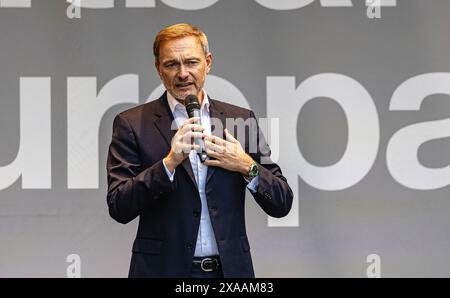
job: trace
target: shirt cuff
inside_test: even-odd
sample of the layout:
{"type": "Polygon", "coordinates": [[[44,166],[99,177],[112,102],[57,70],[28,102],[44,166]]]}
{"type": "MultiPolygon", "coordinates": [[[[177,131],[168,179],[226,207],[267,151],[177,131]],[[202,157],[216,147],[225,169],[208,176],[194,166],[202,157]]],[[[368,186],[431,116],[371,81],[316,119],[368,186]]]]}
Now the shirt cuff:
{"type": "Polygon", "coordinates": [[[256,193],[257,191],[257,189],[259,185],[259,175],[255,177],[247,184],[247,188],[251,191],[249,192],[256,193]]]}
{"type": "Polygon", "coordinates": [[[173,173],[172,173],[169,171],[165,163],[164,162],[164,158],[163,160],[163,165],[170,181],[172,182],[174,181],[174,177],[176,169],[175,168],[173,173]]]}

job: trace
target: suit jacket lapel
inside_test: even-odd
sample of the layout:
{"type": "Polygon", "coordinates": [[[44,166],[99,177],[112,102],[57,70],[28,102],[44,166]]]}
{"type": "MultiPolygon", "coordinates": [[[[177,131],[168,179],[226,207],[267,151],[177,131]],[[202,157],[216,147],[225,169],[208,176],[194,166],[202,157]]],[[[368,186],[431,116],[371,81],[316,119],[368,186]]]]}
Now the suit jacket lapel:
{"type": "MultiPolygon", "coordinates": [[[[160,108],[155,110],[154,113],[157,116],[154,122],[157,128],[165,140],[169,148],[171,148],[171,142],[176,132],[176,126],[172,130],[172,125],[174,118],[169,106],[167,99],[167,91],[160,97],[159,101],[161,102],[160,108]]],[[[182,166],[186,171],[191,180],[198,189],[197,183],[195,178],[189,158],[187,158],[182,162],[182,166]]]]}
{"type": "MultiPolygon", "coordinates": [[[[217,104],[214,100],[210,98],[210,114],[211,124],[214,125],[214,122],[220,120],[221,125],[220,126],[218,130],[217,127],[211,127],[212,135],[222,138],[224,138],[224,131],[223,131],[226,127],[226,114],[225,110],[220,110],[220,109],[217,105],[217,104]],[[218,119],[219,120],[214,120],[214,119],[218,119]]],[[[210,179],[216,171],[216,167],[209,166],[207,172],[206,185],[210,179]]],[[[219,123],[216,124],[219,125],[219,123]]]]}

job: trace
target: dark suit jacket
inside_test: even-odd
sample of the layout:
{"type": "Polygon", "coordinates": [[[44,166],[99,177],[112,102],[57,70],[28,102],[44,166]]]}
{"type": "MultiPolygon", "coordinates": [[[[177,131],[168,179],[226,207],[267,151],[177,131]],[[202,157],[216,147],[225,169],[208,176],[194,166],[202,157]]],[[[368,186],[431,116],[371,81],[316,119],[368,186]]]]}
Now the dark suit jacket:
{"type": "MultiPolygon", "coordinates": [[[[129,277],[188,277],[190,273],[200,221],[201,202],[189,158],[176,168],[174,183],[170,182],[161,160],[169,153],[171,140],[176,131],[170,129],[173,118],[165,92],[160,99],[136,107],[121,113],[114,118],[112,141],[110,145],[107,164],[108,184],[107,200],[110,216],[120,223],[126,224],[139,216],[139,226],[132,250],[132,256],[129,277]]],[[[254,277],[250,248],[246,233],[244,211],[245,191],[247,183],[241,174],[214,167],[208,167],[206,193],[211,220],[218,246],[224,277],[254,277]]],[[[256,201],[267,214],[274,217],[282,217],[288,214],[291,207],[293,194],[278,165],[272,163],[259,166],[259,185],[257,191],[253,196],[256,201]]],[[[211,99],[210,104],[210,115],[221,120],[225,127],[225,118],[244,118],[255,117],[252,111],[211,99]]],[[[250,154],[255,161],[260,162],[262,156],[271,155],[266,151],[265,155],[259,149],[257,153],[250,154]]],[[[264,138],[258,138],[259,148],[268,148],[264,138]]],[[[259,127],[252,127],[246,132],[256,134],[259,127]]],[[[247,137],[243,148],[248,152],[247,137]]]]}

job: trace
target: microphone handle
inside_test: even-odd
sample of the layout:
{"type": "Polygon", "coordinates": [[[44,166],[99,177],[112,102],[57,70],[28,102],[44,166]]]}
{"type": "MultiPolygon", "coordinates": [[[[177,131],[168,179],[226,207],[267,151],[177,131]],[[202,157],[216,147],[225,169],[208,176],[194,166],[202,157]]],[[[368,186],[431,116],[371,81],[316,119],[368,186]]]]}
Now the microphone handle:
{"type": "MultiPolygon", "coordinates": [[[[195,139],[195,144],[199,146],[200,148],[201,149],[197,150],[197,153],[202,163],[207,159],[207,156],[205,146],[203,139],[195,139]]],[[[189,115],[190,118],[197,117],[200,119],[197,122],[197,124],[202,125],[201,120],[200,110],[196,109],[194,109],[189,115]]]]}

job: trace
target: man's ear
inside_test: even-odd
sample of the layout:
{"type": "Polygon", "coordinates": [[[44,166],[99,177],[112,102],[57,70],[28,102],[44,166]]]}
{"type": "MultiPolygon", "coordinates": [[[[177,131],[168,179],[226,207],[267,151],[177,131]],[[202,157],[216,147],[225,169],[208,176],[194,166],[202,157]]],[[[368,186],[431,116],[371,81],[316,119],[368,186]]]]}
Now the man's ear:
{"type": "Polygon", "coordinates": [[[206,73],[209,74],[209,72],[210,72],[212,68],[212,64],[213,58],[212,53],[208,53],[206,56],[206,73]]]}

